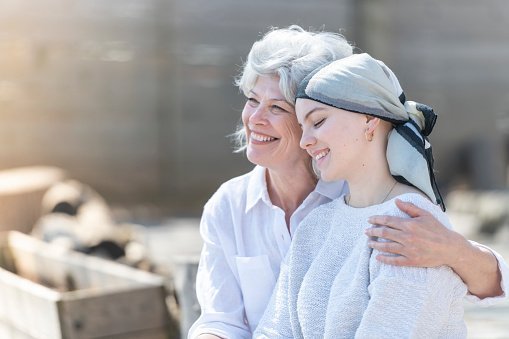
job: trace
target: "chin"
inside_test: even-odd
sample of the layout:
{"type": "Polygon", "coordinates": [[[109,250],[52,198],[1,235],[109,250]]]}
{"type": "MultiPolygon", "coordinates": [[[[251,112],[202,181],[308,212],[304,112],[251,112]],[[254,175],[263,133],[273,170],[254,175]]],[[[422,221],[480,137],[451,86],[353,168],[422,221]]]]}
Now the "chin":
{"type": "Polygon", "coordinates": [[[326,182],[330,182],[339,180],[342,179],[338,176],[330,173],[324,172],[320,172],[320,179],[326,182]]]}
{"type": "Polygon", "coordinates": [[[250,152],[249,149],[248,149],[246,153],[246,156],[249,161],[255,165],[258,165],[263,167],[267,167],[267,163],[266,158],[268,158],[254,152],[250,152]]]}

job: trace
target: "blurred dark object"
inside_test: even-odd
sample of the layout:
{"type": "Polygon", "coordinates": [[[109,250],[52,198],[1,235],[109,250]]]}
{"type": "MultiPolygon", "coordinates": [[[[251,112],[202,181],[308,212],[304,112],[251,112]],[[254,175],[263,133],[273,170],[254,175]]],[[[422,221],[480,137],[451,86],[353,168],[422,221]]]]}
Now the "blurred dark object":
{"type": "Polygon", "coordinates": [[[173,272],[161,269],[148,258],[146,246],[139,239],[140,228],[144,230],[144,226],[115,222],[111,210],[103,197],[89,186],[75,180],[68,180],[58,183],[48,189],[42,200],[42,215],[33,228],[32,235],[37,238],[65,249],[78,251],[90,255],[110,260],[164,276],[164,284],[166,292],[166,303],[169,311],[170,337],[175,339],[179,334],[178,317],[180,313],[180,308],[176,299],[176,294],[173,282],[173,272]]]}
{"type": "Polygon", "coordinates": [[[117,260],[135,267],[139,267],[151,271],[153,268],[146,258],[143,248],[136,245],[136,241],[133,228],[128,224],[117,224],[113,219],[111,211],[105,200],[94,190],[89,186],[74,180],[67,180],[53,185],[44,195],[42,202],[42,215],[33,228],[32,235],[47,242],[57,244],[66,248],[92,255],[112,260],[117,260]],[[127,250],[133,247],[137,250],[127,250]]]}

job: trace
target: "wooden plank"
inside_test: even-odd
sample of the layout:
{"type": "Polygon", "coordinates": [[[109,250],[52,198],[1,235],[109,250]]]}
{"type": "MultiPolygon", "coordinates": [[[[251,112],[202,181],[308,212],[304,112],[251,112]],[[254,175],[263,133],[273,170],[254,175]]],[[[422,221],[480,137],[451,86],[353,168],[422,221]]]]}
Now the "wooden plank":
{"type": "Polygon", "coordinates": [[[169,320],[165,299],[164,278],[104,259],[92,257],[76,252],[63,252],[59,248],[18,232],[11,231],[0,235],[0,320],[30,337],[43,339],[68,338],[102,338],[147,332],[147,338],[157,338],[158,333],[167,328],[169,320]]]}
{"type": "Polygon", "coordinates": [[[67,293],[59,306],[61,317],[62,331],[66,338],[96,338],[116,335],[154,328],[164,327],[168,321],[167,311],[164,301],[165,295],[162,285],[152,287],[141,287],[136,289],[132,288],[109,293],[100,290],[94,291],[78,291],[67,293]]]}
{"type": "Polygon", "coordinates": [[[61,290],[82,290],[99,288],[106,290],[113,290],[141,284],[150,285],[163,285],[163,278],[155,275],[107,260],[72,251],[64,250],[57,246],[52,246],[34,238],[17,232],[9,232],[8,237],[9,247],[15,262],[16,269],[18,274],[61,290]]]}
{"type": "Polygon", "coordinates": [[[59,323],[59,311],[57,305],[60,295],[59,293],[20,277],[10,272],[0,269],[0,319],[4,322],[17,329],[17,330],[35,338],[48,339],[61,338],[61,333],[59,323]]]}

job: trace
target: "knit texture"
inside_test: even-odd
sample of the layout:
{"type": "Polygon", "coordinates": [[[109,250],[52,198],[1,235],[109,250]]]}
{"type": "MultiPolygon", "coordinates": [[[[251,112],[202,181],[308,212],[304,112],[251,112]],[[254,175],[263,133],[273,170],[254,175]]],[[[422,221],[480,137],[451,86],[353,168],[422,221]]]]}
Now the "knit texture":
{"type": "MultiPolygon", "coordinates": [[[[395,206],[394,200],[365,208],[353,208],[346,205],[341,197],[312,211],[302,222],[296,233],[290,250],[282,265],[279,279],[268,307],[254,334],[253,338],[466,338],[466,328],[463,318],[463,298],[468,290],[461,279],[448,267],[424,268],[390,266],[378,262],[375,258],[379,252],[368,247],[364,230],[371,225],[366,220],[373,215],[389,215],[408,217],[395,206]]],[[[410,193],[397,197],[431,212],[442,224],[451,227],[447,217],[439,208],[421,195],[410,193]]]]}

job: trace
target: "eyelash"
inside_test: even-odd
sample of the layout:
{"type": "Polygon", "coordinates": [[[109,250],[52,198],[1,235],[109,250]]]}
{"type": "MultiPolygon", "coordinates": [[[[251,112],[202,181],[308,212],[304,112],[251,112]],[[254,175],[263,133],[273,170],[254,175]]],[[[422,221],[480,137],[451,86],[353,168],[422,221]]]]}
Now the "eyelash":
{"type": "Polygon", "coordinates": [[[272,109],[280,110],[286,112],[288,111],[283,108],[279,106],[275,105],[274,106],[273,104],[272,109]]]}
{"type": "MultiPolygon", "coordinates": [[[[254,98],[247,98],[247,101],[252,105],[257,105],[260,103],[254,98]]],[[[284,112],[288,112],[287,110],[277,105],[273,105],[272,104],[271,109],[279,110],[284,112]]]]}
{"type": "Polygon", "coordinates": [[[315,123],[314,124],[313,126],[316,127],[320,127],[323,123],[325,120],[325,118],[322,118],[322,119],[315,123]]]}

